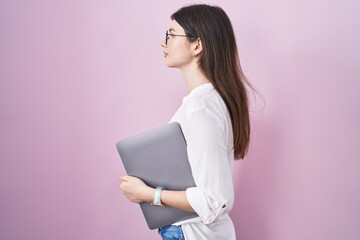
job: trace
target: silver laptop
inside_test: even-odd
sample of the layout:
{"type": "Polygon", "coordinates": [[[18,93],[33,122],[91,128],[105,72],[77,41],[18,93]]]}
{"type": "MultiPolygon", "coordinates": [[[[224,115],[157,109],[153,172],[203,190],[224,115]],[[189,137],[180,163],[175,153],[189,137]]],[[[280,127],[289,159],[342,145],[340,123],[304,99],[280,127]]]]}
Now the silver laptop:
{"type": "MultiPolygon", "coordinates": [[[[148,185],[152,187],[163,187],[167,190],[185,190],[186,188],[195,186],[190,166],[187,155],[186,143],[179,123],[173,122],[155,129],[142,133],[120,141],[116,145],[118,151],[126,171],[128,175],[137,177],[141,179],[148,185]]],[[[141,209],[149,228],[153,229],[169,225],[180,221],[199,216],[195,213],[183,211],[170,207],[153,206],[149,203],[145,202],[140,204],[141,209]]]]}

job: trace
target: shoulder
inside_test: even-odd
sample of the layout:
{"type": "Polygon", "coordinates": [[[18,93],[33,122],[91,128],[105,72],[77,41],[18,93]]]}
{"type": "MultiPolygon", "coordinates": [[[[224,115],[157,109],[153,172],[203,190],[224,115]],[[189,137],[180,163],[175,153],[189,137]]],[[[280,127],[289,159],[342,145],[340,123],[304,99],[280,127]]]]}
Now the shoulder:
{"type": "Polygon", "coordinates": [[[212,113],[223,114],[224,110],[226,107],[224,102],[219,94],[215,89],[212,89],[207,92],[196,96],[195,96],[188,102],[186,107],[188,114],[205,113],[212,113]]]}
{"type": "Polygon", "coordinates": [[[215,89],[213,89],[205,93],[195,96],[188,101],[184,107],[183,112],[182,124],[185,132],[189,129],[204,129],[207,131],[211,131],[215,129],[215,128],[224,130],[228,124],[229,114],[225,104],[221,97],[215,89]]]}

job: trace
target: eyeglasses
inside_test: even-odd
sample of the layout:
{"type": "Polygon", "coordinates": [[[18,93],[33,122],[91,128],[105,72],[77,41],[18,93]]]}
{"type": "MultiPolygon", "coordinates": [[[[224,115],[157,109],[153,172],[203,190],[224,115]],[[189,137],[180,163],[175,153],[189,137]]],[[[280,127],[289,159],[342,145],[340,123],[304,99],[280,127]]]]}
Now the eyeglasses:
{"type": "Polygon", "coordinates": [[[168,33],[168,31],[166,31],[165,45],[167,45],[167,44],[169,37],[170,36],[174,37],[175,36],[184,37],[188,37],[188,35],[182,35],[178,34],[168,33]]]}

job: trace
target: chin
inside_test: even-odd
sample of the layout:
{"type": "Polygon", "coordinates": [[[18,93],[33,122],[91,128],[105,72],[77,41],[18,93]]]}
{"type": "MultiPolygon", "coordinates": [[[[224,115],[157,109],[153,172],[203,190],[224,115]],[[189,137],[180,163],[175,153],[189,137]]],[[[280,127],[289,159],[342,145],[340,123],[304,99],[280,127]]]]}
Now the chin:
{"type": "Polygon", "coordinates": [[[170,68],[177,68],[178,66],[176,64],[170,63],[165,61],[165,65],[170,68]]]}

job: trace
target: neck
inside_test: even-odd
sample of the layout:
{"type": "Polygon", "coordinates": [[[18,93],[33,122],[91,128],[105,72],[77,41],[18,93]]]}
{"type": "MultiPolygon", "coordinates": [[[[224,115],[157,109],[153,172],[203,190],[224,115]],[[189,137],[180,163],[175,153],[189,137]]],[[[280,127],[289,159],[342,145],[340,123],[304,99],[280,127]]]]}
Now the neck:
{"type": "Polygon", "coordinates": [[[198,86],[203,84],[206,83],[210,83],[210,81],[208,79],[200,69],[197,64],[192,64],[187,66],[180,69],[185,79],[187,86],[189,92],[198,86]]]}

